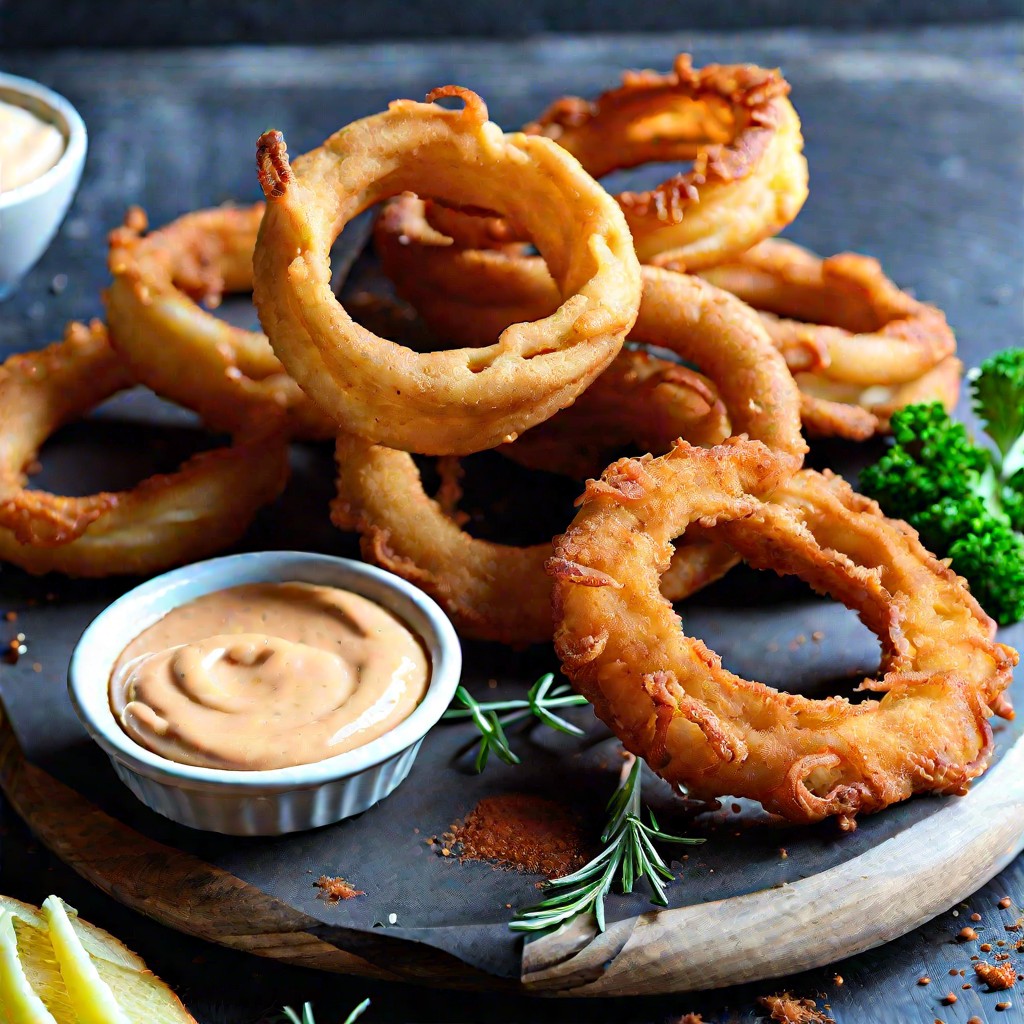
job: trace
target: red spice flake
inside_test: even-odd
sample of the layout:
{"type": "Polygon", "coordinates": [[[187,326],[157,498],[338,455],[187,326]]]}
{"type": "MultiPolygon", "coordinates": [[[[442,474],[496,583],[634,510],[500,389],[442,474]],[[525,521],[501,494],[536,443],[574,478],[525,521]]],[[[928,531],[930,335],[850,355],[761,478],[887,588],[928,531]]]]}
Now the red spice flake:
{"type": "Polygon", "coordinates": [[[958,1001],[958,997],[952,992],[948,992],[941,1000],[942,1004],[949,1006],[954,1005],[958,1001]]]}
{"type": "Polygon", "coordinates": [[[1006,961],[996,964],[992,964],[985,961],[980,961],[974,965],[974,970],[980,980],[986,984],[990,991],[1003,991],[1012,987],[1017,979],[1016,970],[1012,963],[1006,961]]]}
{"type": "Polygon", "coordinates": [[[788,992],[776,995],[761,997],[757,1000],[759,1006],[769,1014],[770,1019],[778,1024],[835,1024],[834,1020],[818,1010],[813,1000],[796,998],[788,992]]]}
{"type": "Polygon", "coordinates": [[[553,877],[569,874],[587,862],[587,846],[578,817],[571,809],[548,799],[527,794],[509,793],[483,798],[464,820],[453,824],[443,838],[449,851],[454,850],[461,860],[488,861],[500,867],[553,877]]]}
{"type": "Polygon", "coordinates": [[[962,941],[972,941],[978,939],[978,933],[972,928],[966,925],[959,933],[958,938],[962,941]]]}
{"type": "Polygon", "coordinates": [[[1004,897],[998,902],[997,906],[1001,909],[1009,909],[1012,905],[1012,900],[1008,897],[1004,897]]]}
{"type": "Polygon", "coordinates": [[[366,894],[351,885],[342,877],[330,877],[326,875],[322,875],[313,885],[320,890],[316,897],[323,900],[329,905],[335,905],[343,900],[348,900],[366,894]]]}

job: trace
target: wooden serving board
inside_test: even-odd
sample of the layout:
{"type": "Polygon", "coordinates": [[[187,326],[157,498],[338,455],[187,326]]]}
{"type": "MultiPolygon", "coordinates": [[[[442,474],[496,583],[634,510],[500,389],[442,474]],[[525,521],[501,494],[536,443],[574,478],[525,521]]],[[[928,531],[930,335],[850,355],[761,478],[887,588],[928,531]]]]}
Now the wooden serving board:
{"type": "MultiPolygon", "coordinates": [[[[1000,870],[1024,846],[1024,751],[1018,722],[997,724],[998,761],[965,798],[921,798],[863,819],[854,834],[842,834],[831,824],[794,829],[744,804],[698,814],[652,778],[644,790],[666,828],[708,840],[676,862],[668,909],[653,908],[643,892],[611,898],[605,934],[584,919],[526,944],[506,928],[513,909],[537,902],[536,877],[440,856],[426,841],[466,815],[483,796],[506,792],[543,794],[577,809],[589,835],[597,836],[618,772],[617,747],[585,707],[572,713],[589,732],[585,743],[540,729],[513,739],[525,762],[516,769],[494,762],[478,777],[455,754],[472,733],[465,723],[440,725],[429,735],[410,778],[388,800],[348,823],[279,839],[239,839],[199,833],[168,822],[142,807],[115,778],[105,757],[84,737],[65,694],[64,676],[70,651],[87,621],[133,581],[77,582],[33,579],[5,569],[2,605],[19,616],[7,629],[25,634],[29,653],[0,670],[5,713],[0,728],[0,787],[42,842],[92,883],[127,905],[182,932],[267,957],[321,969],[459,987],[502,988],[556,995],[619,995],[704,989],[790,973],[833,961],[901,935],[967,896],[1000,870]],[[317,899],[313,881],[322,874],[342,875],[367,894],[331,908],[317,899]]],[[[682,608],[686,628],[707,640],[733,669],[803,693],[846,692],[877,664],[878,644],[848,610],[812,596],[801,584],[741,569],[682,608]]],[[[112,406],[101,419],[76,427],[50,449],[42,483],[74,490],[80,473],[137,474],[177,456],[192,440],[179,418],[148,397],[133,393],[112,406]],[[129,432],[138,442],[114,468],[102,453],[129,432]]],[[[296,451],[295,476],[284,501],[263,513],[247,539],[251,548],[288,547],[300,536],[305,548],[354,555],[354,541],[329,527],[324,509],[332,488],[329,450],[312,447],[296,451]]],[[[466,503],[471,511],[499,492],[486,528],[509,531],[539,505],[564,518],[575,485],[531,476],[491,455],[470,463],[466,503]]],[[[541,672],[557,668],[548,645],[517,653],[494,645],[467,643],[465,681],[490,697],[519,694],[541,672]]]]}

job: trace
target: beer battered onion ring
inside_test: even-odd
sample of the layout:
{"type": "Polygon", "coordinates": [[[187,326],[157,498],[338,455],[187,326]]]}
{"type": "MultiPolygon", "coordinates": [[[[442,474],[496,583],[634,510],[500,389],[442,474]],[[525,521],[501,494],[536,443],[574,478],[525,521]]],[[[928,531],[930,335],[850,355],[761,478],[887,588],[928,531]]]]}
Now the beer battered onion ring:
{"type": "MultiPolygon", "coordinates": [[[[692,169],[675,175],[650,191],[620,193],[615,198],[625,213],[640,262],[662,265],[667,261],[694,270],[718,264],[781,230],[796,217],[808,195],[808,175],[799,118],[787,97],[791,88],[779,72],[750,65],[713,65],[694,70],[689,53],[677,56],[673,72],[631,71],[624,75],[622,85],[592,100],[563,96],[523,131],[549,137],[573,154],[590,174],[599,179],[612,172],[656,162],[693,161],[692,169]]],[[[522,255],[516,228],[498,217],[471,217],[442,208],[430,214],[437,227],[464,248],[504,248],[522,255]]]]}
{"type": "MultiPolygon", "coordinates": [[[[414,462],[408,455],[342,436],[337,443],[339,478],[332,519],[339,527],[359,530],[365,557],[417,583],[436,598],[467,634],[519,645],[550,638],[549,585],[541,570],[549,545],[518,549],[469,537],[424,494],[414,462]]],[[[727,411],[731,430],[762,439],[774,453],[781,477],[798,469],[807,448],[800,433],[798,391],[784,361],[765,334],[755,313],[732,296],[696,278],[644,266],[644,292],[632,337],[677,353],[706,371],[727,411]]],[[[701,537],[686,540],[677,548],[669,594],[677,600],[720,576],[738,560],[732,552],[701,537]]],[[[602,377],[591,388],[602,387],[602,377]]]]}
{"type": "MultiPolygon", "coordinates": [[[[506,325],[528,318],[539,318],[552,309],[556,298],[542,260],[505,249],[462,249],[440,229],[450,221],[436,216],[440,209],[413,196],[404,196],[387,204],[376,225],[375,243],[385,269],[400,295],[413,305],[434,330],[456,341],[496,337],[506,325]]],[[[962,366],[954,355],[944,357],[921,376],[906,383],[862,385],[829,380],[818,372],[829,357],[829,348],[814,341],[808,344],[792,339],[784,345],[777,331],[773,341],[783,352],[799,386],[802,421],[809,435],[821,437],[838,436],[858,441],[887,430],[891,412],[913,402],[938,400],[951,409],[957,401],[962,366]]],[[[831,329],[830,341],[840,355],[840,363],[852,362],[859,337],[839,329],[831,329]]],[[[761,333],[778,322],[761,313],[761,333]]],[[[951,345],[954,339],[948,328],[936,325],[937,334],[945,333],[951,345]]],[[[933,351],[940,356],[947,342],[939,342],[933,351]]],[[[856,301],[847,294],[846,304],[856,309],[856,301]]],[[[922,307],[937,314],[945,325],[942,314],[931,307],[922,307]]],[[[884,343],[884,336],[878,335],[871,344],[884,343]]],[[[715,281],[712,271],[699,277],[715,281]]],[[[861,376],[869,376],[871,371],[861,369],[861,376]]]]}
{"type": "Polygon", "coordinates": [[[236,430],[269,406],[285,409],[294,436],[316,439],[334,438],[335,424],[317,409],[285,371],[263,334],[229,325],[201,307],[216,308],[225,293],[252,291],[252,256],[264,207],[262,203],[246,208],[224,207],[193,212],[147,235],[146,214],[136,207],[129,210],[124,225],[111,233],[108,263],[114,281],[104,295],[111,341],[137,380],[158,394],[195,412],[214,430],[236,430]]]}
{"type": "Polygon", "coordinates": [[[692,270],[713,265],[780,231],[796,217],[808,195],[808,175],[799,118],[788,98],[790,87],[778,71],[750,65],[711,65],[694,70],[689,53],[677,56],[672,72],[662,75],[650,70],[626,72],[622,85],[590,101],[577,97],[563,97],[523,131],[549,136],[575,156],[587,171],[599,179],[613,171],[655,162],[693,161],[693,169],[670,178],[650,191],[622,193],[616,197],[624,212],[641,262],[662,264],[669,259],[692,270]]]}
{"type": "Polygon", "coordinates": [[[640,290],[639,267],[622,211],[567,152],[545,138],[503,134],[488,118],[484,102],[471,91],[448,85],[429,94],[425,103],[394,101],[386,112],[352,123],[290,166],[281,134],[266,132],[258,142],[259,177],[268,202],[254,256],[254,299],[274,351],[303,389],[348,432],[395,447],[427,454],[466,454],[505,442],[571,403],[614,358],[635,319],[640,290]],[[510,326],[493,345],[420,354],[377,336],[355,324],[330,290],[330,245],[348,221],[367,207],[406,190],[416,190],[451,204],[496,210],[532,237],[556,280],[560,306],[541,321],[510,326]],[[449,111],[430,101],[449,95],[464,100],[463,110],[449,111]]]}
{"type": "Polygon", "coordinates": [[[105,329],[97,322],[90,325],[70,324],[64,340],[37,352],[12,355],[0,368],[0,406],[4,411],[4,430],[0,439],[0,558],[36,574],[57,571],[73,576],[96,577],[127,573],[150,573],[207,556],[240,538],[258,509],[275,498],[283,488],[288,472],[287,443],[278,418],[236,435],[233,446],[195,454],[175,473],[150,477],[129,491],[70,498],[25,488],[25,468],[35,462],[40,446],[59,426],[78,418],[134,381],[108,341],[105,329]]]}
{"type": "Polygon", "coordinates": [[[859,438],[888,430],[888,418],[893,410],[916,400],[939,400],[951,408],[959,391],[959,364],[954,358],[956,339],[941,310],[919,301],[893,284],[876,259],[846,252],[823,259],[791,242],[769,238],[745,253],[721,265],[702,271],[701,276],[736,295],[759,311],[770,335],[782,351],[809,400],[805,405],[805,425],[811,433],[859,438]]]}
{"type": "Polygon", "coordinates": [[[994,624],[969,593],[966,584],[926,550],[907,524],[884,518],[877,505],[831,474],[804,470],[788,481],[780,479],[777,461],[762,443],[734,439],[709,451],[681,443],[665,457],[620,460],[587,485],[578,515],[556,545],[547,569],[554,578],[555,646],[566,674],[630,750],[643,757],[659,775],[701,799],[725,795],[749,797],[793,822],[812,822],[834,815],[849,829],[858,813],[872,812],[919,792],[960,793],[987,765],[992,750],[991,713],[1012,716],[1005,695],[1017,653],[993,640],[994,624]],[[698,522],[710,537],[728,542],[753,567],[797,576],[855,610],[882,642],[882,675],[865,686],[885,696],[855,704],[839,696],[816,701],[735,676],[698,640],[684,635],[679,617],[658,592],[658,577],[668,564],[672,540],[698,522]],[[760,499],[775,480],[781,485],[768,503],[760,499]]]}

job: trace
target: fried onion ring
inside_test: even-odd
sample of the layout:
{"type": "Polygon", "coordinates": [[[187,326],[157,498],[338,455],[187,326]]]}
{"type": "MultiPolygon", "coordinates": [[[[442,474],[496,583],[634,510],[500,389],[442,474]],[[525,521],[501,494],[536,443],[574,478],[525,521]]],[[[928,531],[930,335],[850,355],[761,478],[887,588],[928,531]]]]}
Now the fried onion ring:
{"type": "Polygon", "coordinates": [[[40,446],[59,426],[78,418],[134,381],[108,341],[104,327],[96,321],[92,325],[70,324],[64,340],[37,352],[12,355],[0,368],[0,406],[4,411],[4,430],[0,439],[0,558],[36,574],[57,571],[73,576],[94,577],[126,573],[150,573],[209,555],[240,538],[257,509],[280,494],[288,474],[287,443],[278,418],[237,434],[233,446],[193,455],[176,473],[150,477],[130,491],[71,498],[25,488],[25,467],[35,462],[40,446]]]}
{"type": "Polygon", "coordinates": [[[694,70],[689,53],[678,54],[672,72],[662,75],[650,70],[625,73],[622,85],[590,101],[577,97],[563,97],[523,130],[552,138],[576,157],[590,174],[600,178],[611,172],[654,162],[693,161],[692,170],[675,175],[650,191],[622,193],[616,197],[625,214],[641,262],[663,264],[670,260],[691,270],[714,265],[778,232],[795,218],[807,196],[807,170],[799,119],[788,98],[790,87],[778,71],[750,65],[711,65],[694,70]]]}
{"type": "Polygon", "coordinates": [[[265,132],[258,144],[259,177],[268,201],[254,256],[254,299],[274,351],[303,389],[346,430],[372,440],[423,454],[465,454],[508,441],[573,401],[616,355],[636,316],[640,290],[639,267],[622,212],[567,152],[545,138],[503,134],[488,118],[484,101],[468,90],[450,86],[431,92],[426,103],[394,101],[385,112],[354,122],[290,165],[281,133],[265,132]],[[449,203],[496,210],[530,235],[547,262],[558,288],[559,308],[539,322],[513,325],[493,345],[420,354],[383,339],[356,325],[330,289],[329,249],[346,223],[368,206],[406,190],[417,190],[449,203]],[[464,100],[461,111],[446,110],[432,101],[450,95],[464,100]]]}
{"type": "Polygon", "coordinates": [[[770,238],[731,261],[702,272],[700,276],[734,294],[764,314],[765,325],[794,372],[809,372],[831,382],[863,386],[898,385],[915,381],[956,351],[955,337],[942,311],[914,298],[891,282],[876,259],[854,253],[842,253],[823,259],[793,243],[770,238]]]}
{"type": "Polygon", "coordinates": [[[252,256],[264,207],[262,203],[247,208],[223,207],[190,213],[148,235],[145,213],[137,207],[130,209],[123,226],[110,233],[108,265],[114,280],[104,295],[111,341],[138,381],[176,404],[194,410],[211,429],[234,431],[269,406],[285,409],[294,436],[319,439],[333,438],[337,428],[317,409],[285,371],[263,334],[231,326],[201,307],[216,308],[225,293],[252,291],[252,256]]]}
{"type": "MultiPolygon", "coordinates": [[[[363,557],[417,584],[439,601],[465,636],[498,641],[518,647],[551,639],[550,584],[543,567],[552,550],[550,542],[523,547],[495,543],[470,536],[461,529],[465,519],[458,511],[461,469],[458,459],[438,459],[441,487],[433,500],[426,494],[416,465],[408,454],[341,434],[336,443],[338,496],[332,504],[332,521],[341,528],[360,532],[363,557]]],[[[583,434],[607,411],[612,435],[623,439],[667,437],[664,448],[694,423],[689,380],[680,366],[625,349],[573,407],[560,413],[535,430],[558,427],[553,452],[533,451],[525,463],[551,455],[542,468],[570,475],[588,468],[597,454],[583,434]],[[654,393],[659,415],[645,422],[654,393]],[[584,400],[590,403],[585,415],[573,415],[584,400]],[[571,442],[575,436],[583,445],[577,455],[571,442]]],[[[661,584],[668,600],[680,600],[723,575],[737,560],[729,547],[697,538],[682,541],[661,584]]],[[[717,427],[709,427],[704,416],[697,417],[696,426],[708,440],[717,441],[728,428],[716,414],[717,427]]],[[[507,448],[509,454],[534,434],[532,430],[507,448]]],[[[604,448],[604,431],[597,445],[604,448]]]]}
{"type": "MultiPolygon", "coordinates": [[[[756,313],[732,295],[696,277],[645,265],[642,269],[643,291],[639,312],[629,339],[669,350],[701,369],[714,383],[728,413],[733,430],[765,442],[796,471],[807,448],[800,433],[799,392],[784,360],[768,337],[756,313]]],[[[375,240],[384,268],[401,296],[414,306],[433,331],[459,341],[496,336],[511,323],[544,315],[557,300],[543,258],[518,256],[499,250],[457,248],[427,222],[424,203],[415,196],[403,196],[386,207],[377,225],[375,240]]]]}
{"type": "Polygon", "coordinates": [[[831,474],[804,470],[780,486],[770,501],[759,500],[778,475],[776,460],[762,444],[735,439],[709,451],[681,443],[665,457],[622,460],[608,468],[600,481],[589,481],[576,518],[556,545],[547,569],[554,578],[555,645],[566,674],[628,747],[671,783],[683,785],[696,798],[743,795],[794,822],[814,822],[835,814],[848,829],[857,814],[875,811],[920,792],[961,793],[986,767],[992,751],[991,713],[1012,714],[1004,695],[1018,654],[993,640],[994,625],[949,567],[927,552],[907,524],[884,518],[877,505],[831,474]],[[881,700],[809,699],[737,677],[699,640],[685,636],[678,616],[658,592],[658,577],[668,564],[673,539],[698,522],[712,539],[725,539],[752,566],[798,577],[856,610],[882,643],[882,675],[865,686],[885,693],[881,700]]]}

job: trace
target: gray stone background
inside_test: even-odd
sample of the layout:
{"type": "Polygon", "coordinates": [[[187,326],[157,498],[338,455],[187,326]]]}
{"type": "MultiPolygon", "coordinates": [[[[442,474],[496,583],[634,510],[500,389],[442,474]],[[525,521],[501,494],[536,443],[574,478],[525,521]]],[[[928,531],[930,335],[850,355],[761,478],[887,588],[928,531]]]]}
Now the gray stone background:
{"type": "Polygon", "coordinates": [[[729,30],[789,26],[876,28],[918,24],[992,21],[1024,16],[1024,0],[662,0],[627,4],[619,0],[375,0],[298,0],[289,3],[276,0],[70,0],[0,0],[0,49],[67,47],[186,46],[237,43],[324,43],[386,38],[472,37],[515,38],[550,32],[651,32],[689,30],[729,30]]]}

